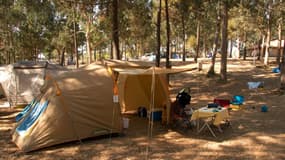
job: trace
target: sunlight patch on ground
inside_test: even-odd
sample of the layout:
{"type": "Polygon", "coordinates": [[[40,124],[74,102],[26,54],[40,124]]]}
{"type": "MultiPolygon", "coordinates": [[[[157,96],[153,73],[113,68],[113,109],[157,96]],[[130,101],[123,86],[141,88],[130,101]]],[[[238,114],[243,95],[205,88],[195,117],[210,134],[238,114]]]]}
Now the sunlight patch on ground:
{"type": "Polygon", "coordinates": [[[209,142],[204,145],[202,147],[206,150],[211,149],[209,150],[217,151],[222,150],[221,145],[222,144],[217,143],[209,142]]]}
{"type": "Polygon", "coordinates": [[[10,126],[1,126],[0,129],[0,131],[6,131],[12,129],[12,127],[10,126]]]}
{"type": "MultiPolygon", "coordinates": [[[[264,156],[268,156],[268,147],[266,145],[262,144],[256,145],[256,141],[253,139],[249,137],[242,137],[244,138],[239,138],[235,140],[230,141],[222,144],[223,148],[225,147],[232,148],[238,148],[243,151],[243,154],[252,156],[254,159],[258,159],[264,156]]],[[[253,134],[256,135],[256,134],[257,133],[253,134]]],[[[237,151],[236,153],[238,153],[237,151]]]]}
{"type": "MultiPolygon", "coordinates": [[[[263,142],[268,143],[273,143],[280,144],[283,142],[280,142],[280,139],[276,139],[276,138],[271,136],[267,136],[263,135],[265,136],[258,136],[255,138],[263,142]]],[[[284,133],[283,136],[285,135],[284,133]]]]}
{"type": "Polygon", "coordinates": [[[73,147],[69,146],[71,147],[60,147],[59,149],[51,150],[43,150],[44,153],[49,154],[55,154],[59,156],[60,158],[60,156],[65,157],[67,155],[72,156],[76,156],[76,152],[77,154],[79,150],[79,146],[75,145],[71,146],[73,147]]]}
{"type": "Polygon", "coordinates": [[[169,132],[168,132],[162,136],[167,139],[171,139],[175,137],[177,137],[177,132],[171,131],[169,132]]]}

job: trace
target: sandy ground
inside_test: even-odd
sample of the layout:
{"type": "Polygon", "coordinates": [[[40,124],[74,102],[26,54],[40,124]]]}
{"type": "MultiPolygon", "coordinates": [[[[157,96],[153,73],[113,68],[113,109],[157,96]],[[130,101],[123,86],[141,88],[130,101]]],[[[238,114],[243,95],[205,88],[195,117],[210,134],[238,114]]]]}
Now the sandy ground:
{"type": "MultiPolygon", "coordinates": [[[[217,138],[215,138],[206,130],[197,135],[196,129],[182,130],[176,129],[163,125],[159,121],[154,123],[153,128],[150,133],[148,120],[145,118],[140,118],[134,115],[126,115],[130,120],[129,128],[124,130],[124,134],[119,136],[108,136],[101,138],[94,138],[78,142],[67,143],[28,153],[21,152],[11,140],[10,132],[14,123],[14,118],[20,109],[0,108],[0,159],[37,160],[69,159],[74,160],[101,159],[105,160],[114,159],[134,160],[141,159],[161,159],[165,160],[169,159],[210,160],[274,160],[285,160],[285,154],[285,115],[285,96],[277,94],[276,90],[279,86],[279,75],[271,72],[273,65],[269,68],[259,67],[252,64],[252,61],[230,60],[228,63],[228,83],[221,83],[218,76],[210,78],[205,77],[209,62],[203,61],[203,71],[194,71],[176,74],[170,77],[171,91],[171,96],[173,100],[179,90],[184,87],[191,87],[192,95],[191,107],[198,108],[212,102],[214,98],[225,98],[229,99],[234,95],[243,95],[245,98],[245,103],[243,109],[231,112],[230,115],[231,126],[222,126],[223,134],[214,129],[217,138]],[[254,90],[249,90],[247,84],[250,81],[264,81],[265,86],[264,89],[254,90]],[[261,112],[260,109],[264,105],[269,106],[269,112],[261,112]]],[[[219,62],[216,66],[216,71],[219,71],[219,62]]]]}

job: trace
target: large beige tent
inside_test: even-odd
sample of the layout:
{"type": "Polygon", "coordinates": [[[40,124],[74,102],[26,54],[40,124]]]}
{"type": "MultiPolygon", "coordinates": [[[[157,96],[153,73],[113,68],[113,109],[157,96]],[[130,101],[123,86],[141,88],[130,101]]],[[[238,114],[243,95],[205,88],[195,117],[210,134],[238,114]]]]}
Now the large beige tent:
{"type": "Polygon", "coordinates": [[[37,99],[38,103],[33,103],[28,111],[23,113],[22,120],[18,115],[18,122],[13,133],[12,138],[16,145],[25,152],[34,150],[66,142],[80,140],[85,138],[121,132],[122,128],[122,118],[119,104],[113,102],[113,81],[110,74],[109,74],[104,66],[93,65],[92,69],[86,70],[81,70],[64,73],[57,77],[46,76],[45,84],[42,89],[42,95],[37,99]]]}

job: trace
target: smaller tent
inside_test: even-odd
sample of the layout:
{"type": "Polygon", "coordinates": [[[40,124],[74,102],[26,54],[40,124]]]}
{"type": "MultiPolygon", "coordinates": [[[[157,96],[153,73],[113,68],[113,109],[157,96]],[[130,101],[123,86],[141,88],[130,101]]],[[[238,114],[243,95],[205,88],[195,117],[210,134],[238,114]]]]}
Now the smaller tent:
{"type": "Polygon", "coordinates": [[[9,79],[10,75],[9,72],[9,68],[6,64],[6,66],[0,66],[0,95],[6,97],[7,97],[8,89],[7,91],[7,86],[9,79]]]}
{"type": "Polygon", "coordinates": [[[82,70],[66,72],[61,74],[57,77],[53,77],[49,75],[46,76],[45,83],[41,89],[42,94],[36,99],[31,102],[16,118],[18,121],[13,132],[12,137],[13,142],[22,150],[26,152],[66,142],[79,140],[91,137],[115,133],[120,133],[122,129],[122,119],[119,103],[113,103],[113,82],[111,77],[104,66],[94,65],[92,70],[82,70]]]}
{"type": "Polygon", "coordinates": [[[0,99],[6,97],[6,96],[1,83],[0,84],[0,99]]]}
{"type": "Polygon", "coordinates": [[[150,69],[113,69],[119,73],[117,82],[118,88],[118,93],[121,107],[123,112],[126,112],[135,110],[139,107],[145,107],[149,110],[150,105],[152,100],[152,85],[154,85],[153,92],[154,92],[154,104],[155,108],[162,108],[170,104],[169,90],[168,85],[166,74],[160,74],[155,70],[153,76],[150,69]],[[153,83],[154,80],[154,84],[153,83]]]}
{"type": "Polygon", "coordinates": [[[21,62],[1,67],[0,69],[0,73],[1,77],[0,82],[4,91],[5,95],[7,98],[11,106],[26,104],[27,104],[35,97],[40,94],[40,88],[43,84],[44,82],[45,70],[47,66],[47,63],[43,62],[39,62],[35,63],[36,62],[24,61],[26,62],[21,62]]]}
{"type": "Polygon", "coordinates": [[[4,90],[2,86],[2,83],[1,82],[5,80],[8,75],[6,74],[5,73],[5,69],[3,68],[4,69],[0,68],[0,78],[1,76],[0,81],[0,99],[4,97],[6,97],[5,91],[4,90]]]}
{"type": "Polygon", "coordinates": [[[172,68],[170,69],[153,67],[148,64],[141,64],[141,62],[110,61],[105,61],[105,65],[108,66],[108,70],[112,73],[115,86],[117,92],[115,91],[118,97],[122,112],[125,113],[137,111],[138,107],[145,107],[150,112],[151,108],[165,110],[166,114],[166,121],[169,122],[170,120],[170,112],[171,102],[168,82],[167,79],[167,75],[190,71],[197,69],[196,67],[194,68],[172,68]]]}

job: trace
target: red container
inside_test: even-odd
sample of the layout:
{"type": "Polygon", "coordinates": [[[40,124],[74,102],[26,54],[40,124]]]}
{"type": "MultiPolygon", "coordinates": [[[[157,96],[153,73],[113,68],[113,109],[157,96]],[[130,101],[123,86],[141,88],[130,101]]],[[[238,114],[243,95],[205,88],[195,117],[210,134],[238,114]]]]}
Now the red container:
{"type": "Polygon", "coordinates": [[[229,107],[230,103],[230,100],[226,99],[214,99],[214,103],[218,104],[223,107],[229,107]]]}

